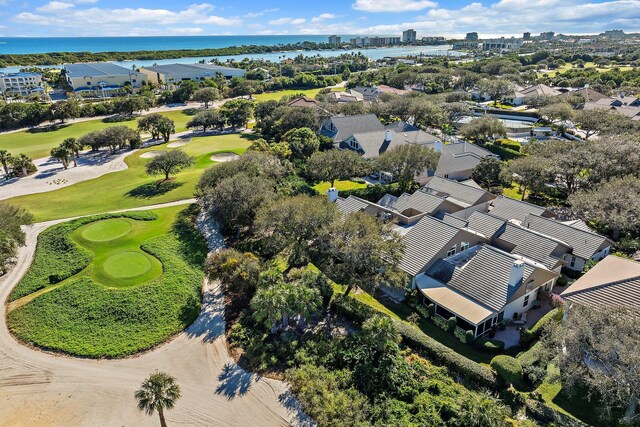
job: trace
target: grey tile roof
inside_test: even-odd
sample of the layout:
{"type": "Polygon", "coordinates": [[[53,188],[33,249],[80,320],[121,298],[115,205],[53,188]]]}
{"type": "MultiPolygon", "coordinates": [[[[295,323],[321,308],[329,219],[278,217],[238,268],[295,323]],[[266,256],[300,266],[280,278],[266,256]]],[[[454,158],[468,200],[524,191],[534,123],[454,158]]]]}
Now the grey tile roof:
{"type": "Polygon", "coordinates": [[[596,253],[603,244],[613,244],[610,240],[604,236],[592,232],[588,232],[535,214],[528,214],[523,222],[523,226],[559,240],[565,242],[573,248],[572,255],[588,260],[596,253]]]}
{"type": "Polygon", "coordinates": [[[451,241],[460,231],[459,229],[433,217],[425,216],[404,236],[405,246],[405,250],[401,261],[399,265],[400,269],[413,276],[417,275],[426,265],[433,261],[439,252],[448,245],[451,241]]]}
{"type": "Polygon", "coordinates": [[[464,143],[447,144],[442,147],[437,167],[435,171],[436,175],[447,175],[455,172],[469,170],[475,168],[483,157],[490,156],[494,156],[492,153],[472,143],[462,142],[464,143]]]}
{"type": "MultiPolygon", "coordinates": [[[[521,284],[516,286],[509,286],[509,279],[512,267],[516,259],[490,246],[483,245],[461,269],[448,260],[440,260],[427,270],[426,274],[430,276],[449,287],[482,304],[498,312],[507,304],[518,290],[521,284]]],[[[525,263],[523,283],[535,271],[535,267],[525,263]]]]}
{"type": "Polygon", "coordinates": [[[489,239],[490,239],[497,233],[499,229],[503,227],[506,221],[503,219],[479,211],[475,211],[468,217],[468,228],[484,235],[489,239]]]}
{"type": "Polygon", "coordinates": [[[498,196],[492,203],[493,208],[488,212],[492,215],[508,220],[514,219],[520,221],[524,220],[527,214],[531,213],[541,215],[549,216],[552,214],[545,209],[545,208],[525,202],[516,200],[503,196],[498,196]]]}
{"type": "Polygon", "coordinates": [[[570,286],[561,294],[564,299],[586,306],[623,306],[637,309],[640,305],[640,263],[612,255],[609,255],[598,263],[570,286]]]}
{"type": "Polygon", "coordinates": [[[433,176],[423,188],[426,188],[439,195],[452,198],[458,201],[460,201],[470,206],[477,204],[482,198],[489,194],[489,193],[481,189],[459,183],[460,182],[433,176]]]}
{"type": "Polygon", "coordinates": [[[437,211],[434,216],[439,219],[449,224],[458,228],[466,228],[468,224],[466,220],[454,216],[450,214],[443,211],[437,211]]]}
{"type": "Polygon", "coordinates": [[[212,64],[184,64],[175,63],[171,64],[163,64],[147,67],[143,67],[144,69],[160,73],[181,74],[191,74],[195,73],[215,75],[217,73],[224,75],[232,74],[237,75],[243,74],[244,70],[236,68],[220,66],[212,64]]]}
{"type": "MultiPolygon", "coordinates": [[[[353,134],[354,139],[357,141],[361,148],[359,151],[363,157],[369,159],[376,158],[380,155],[389,150],[407,143],[404,139],[397,137],[393,131],[391,141],[386,141],[386,130],[377,130],[377,131],[358,133],[353,134]]],[[[343,148],[350,148],[345,143],[343,148]]]]}
{"type": "Polygon", "coordinates": [[[333,123],[336,129],[335,131],[330,131],[323,125],[321,132],[324,135],[332,138],[334,142],[339,142],[344,140],[354,134],[380,130],[383,130],[383,126],[375,114],[363,114],[365,115],[342,116],[335,116],[330,119],[333,123]]]}
{"type": "Polygon", "coordinates": [[[401,213],[408,209],[413,209],[420,212],[431,214],[437,211],[445,201],[445,199],[425,192],[420,190],[418,190],[412,194],[403,193],[390,207],[401,213]]]}
{"type": "Polygon", "coordinates": [[[395,202],[397,201],[398,197],[392,195],[387,193],[377,202],[377,204],[386,207],[392,207],[395,202]]]}
{"type": "Polygon", "coordinates": [[[122,67],[112,63],[105,62],[103,63],[90,63],[66,64],[64,67],[68,76],[73,78],[89,76],[91,77],[110,76],[129,76],[130,73],[139,74],[137,71],[122,67]]]}
{"type": "Polygon", "coordinates": [[[557,265],[559,258],[551,254],[557,250],[559,246],[563,246],[565,250],[560,252],[566,252],[570,249],[568,245],[564,245],[555,240],[541,235],[530,230],[507,222],[503,231],[498,232],[497,238],[516,246],[509,252],[524,256],[545,265],[548,269],[552,269],[557,265]]]}
{"type": "Polygon", "coordinates": [[[389,124],[385,126],[385,129],[390,129],[399,132],[407,132],[414,131],[418,130],[418,128],[403,121],[396,121],[394,122],[389,124]]]}
{"type": "Polygon", "coordinates": [[[336,205],[345,215],[354,212],[359,211],[365,209],[368,205],[367,203],[353,196],[349,196],[346,198],[338,198],[336,201],[336,205]]]}

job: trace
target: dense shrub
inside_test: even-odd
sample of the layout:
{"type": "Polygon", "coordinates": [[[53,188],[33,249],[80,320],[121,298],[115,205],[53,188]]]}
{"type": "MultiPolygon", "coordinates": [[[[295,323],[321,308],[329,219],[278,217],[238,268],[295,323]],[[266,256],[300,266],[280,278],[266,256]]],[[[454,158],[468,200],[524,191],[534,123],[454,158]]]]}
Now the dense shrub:
{"type": "Polygon", "coordinates": [[[489,339],[481,337],[474,340],[474,345],[481,350],[488,353],[493,354],[501,353],[505,347],[505,343],[502,341],[494,339],[489,339]]]}
{"type": "Polygon", "coordinates": [[[385,185],[376,185],[363,188],[339,191],[339,196],[345,198],[351,195],[373,202],[376,202],[382,198],[386,193],[391,194],[395,196],[399,196],[402,192],[399,187],[397,183],[385,185]]]}
{"type": "Polygon", "coordinates": [[[151,212],[126,212],[128,213],[106,214],[81,218],[54,226],[44,231],[39,235],[34,259],[28,272],[12,291],[8,299],[11,302],[48,286],[56,284],[76,274],[86,267],[93,260],[90,252],[76,244],[70,237],[72,232],[86,224],[105,219],[121,217],[144,221],[157,219],[157,215],[151,212]]]}
{"type": "Polygon", "coordinates": [[[554,308],[545,315],[534,325],[530,328],[523,330],[521,334],[520,341],[520,345],[527,346],[540,337],[544,330],[545,326],[552,322],[561,320],[562,316],[562,311],[558,308],[554,308]]]}
{"type": "Polygon", "coordinates": [[[499,382],[503,385],[507,385],[512,384],[517,388],[522,386],[523,371],[522,367],[517,359],[513,357],[505,355],[498,355],[491,360],[490,366],[496,371],[499,382]]]}
{"type": "Polygon", "coordinates": [[[498,139],[495,143],[496,146],[499,146],[505,149],[508,149],[516,152],[520,154],[522,146],[518,141],[507,139],[498,139]]]}
{"type": "Polygon", "coordinates": [[[506,147],[488,143],[484,145],[484,148],[491,152],[500,156],[502,160],[509,160],[523,156],[519,152],[506,147]]]}
{"type": "Polygon", "coordinates": [[[352,298],[339,295],[333,300],[332,306],[337,312],[348,319],[357,323],[362,323],[366,320],[374,316],[379,314],[376,310],[365,304],[352,298]]]}

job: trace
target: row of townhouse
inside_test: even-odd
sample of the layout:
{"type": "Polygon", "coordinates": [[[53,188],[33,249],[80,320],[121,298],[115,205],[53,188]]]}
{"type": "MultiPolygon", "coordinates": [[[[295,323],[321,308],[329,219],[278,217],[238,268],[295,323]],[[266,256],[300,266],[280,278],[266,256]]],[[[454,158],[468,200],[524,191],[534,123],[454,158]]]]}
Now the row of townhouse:
{"type": "Polygon", "coordinates": [[[447,318],[455,316],[459,326],[465,330],[472,330],[476,336],[482,336],[504,319],[519,319],[534,305],[540,290],[551,292],[563,268],[580,272],[589,260],[598,261],[607,256],[613,243],[607,238],[592,231],[581,221],[562,222],[555,219],[553,213],[539,206],[491,194],[480,188],[471,180],[459,182],[438,177],[430,177],[422,188],[412,194],[404,194],[398,197],[387,195],[375,203],[352,196],[337,199],[336,204],[344,213],[362,211],[394,223],[405,242],[405,250],[399,268],[409,275],[411,288],[420,290],[426,304],[434,304],[438,315],[447,318]]]}

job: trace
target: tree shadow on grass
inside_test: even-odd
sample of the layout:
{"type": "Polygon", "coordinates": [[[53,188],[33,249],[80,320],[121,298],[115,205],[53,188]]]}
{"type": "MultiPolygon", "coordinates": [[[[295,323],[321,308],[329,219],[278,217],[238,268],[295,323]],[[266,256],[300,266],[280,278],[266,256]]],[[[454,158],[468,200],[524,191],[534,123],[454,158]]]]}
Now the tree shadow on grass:
{"type": "Polygon", "coordinates": [[[216,394],[222,394],[230,400],[238,396],[246,394],[249,390],[251,385],[254,380],[254,375],[245,371],[236,364],[227,363],[218,377],[220,383],[216,389],[216,394]]]}
{"type": "Polygon", "coordinates": [[[170,181],[163,181],[159,182],[153,182],[141,185],[133,189],[125,194],[130,197],[141,198],[145,198],[147,199],[166,194],[170,191],[180,187],[185,184],[184,182],[170,181]]]}

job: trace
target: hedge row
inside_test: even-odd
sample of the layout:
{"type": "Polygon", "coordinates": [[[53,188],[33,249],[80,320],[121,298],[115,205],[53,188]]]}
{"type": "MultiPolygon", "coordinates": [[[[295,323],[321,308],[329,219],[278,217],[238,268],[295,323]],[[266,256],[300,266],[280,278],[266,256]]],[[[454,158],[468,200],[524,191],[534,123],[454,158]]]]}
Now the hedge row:
{"type": "Polygon", "coordinates": [[[351,195],[361,198],[368,201],[375,202],[381,199],[384,195],[388,193],[396,196],[400,196],[402,192],[401,192],[397,183],[392,183],[394,184],[380,185],[380,184],[363,188],[339,191],[339,196],[345,198],[351,195]]]}
{"type": "Polygon", "coordinates": [[[539,339],[546,325],[553,321],[559,321],[562,315],[562,311],[558,308],[554,308],[545,315],[534,325],[530,328],[526,329],[521,333],[520,344],[524,346],[528,346],[529,345],[536,340],[539,339]]]}
{"type": "Polygon", "coordinates": [[[56,225],[46,230],[39,235],[34,259],[28,272],[12,291],[7,301],[13,301],[46,287],[60,282],[76,274],[85,268],[93,260],[90,252],[76,244],[71,238],[71,233],[83,225],[100,220],[119,217],[124,217],[136,220],[155,220],[158,216],[151,212],[125,212],[127,213],[105,214],[85,217],[56,225]]]}
{"type": "MultiPolygon", "coordinates": [[[[462,376],[469,381],[475,382],[483,386],[491,388],[496,388],[496,376],[493,371],[459,354],[425,334],[415,327],[403,321],[394,320],[394,324],[404,343],[420,354],[439,364],[443,365],[462,376]]],[[[362,323],[368,318],[381,313],[354,298],[338,296],[333,302],[333,306],[338,313],[355,322],[362,323]]]]}
{"type": "Polygon", "coordinates": [[[502,160],[508,160],[516,158],[522,157],[522,154],[518,152],[511,149],[496,145],[488,143],[482,147],[489,151],[500,156],[502,160]]]}
{"type": "Polygon", "coordinates": [[[523,369],[520,363],[516,358],[506,355],[498,355],[493,358],[490,363],[490,366],[496,371],[500,385],[507,385],[511,384],[517,388],[522,388],[523,380],[523,369]]]}
{"type": "Polygon", "coordinates": [[[562,413],[554,409],[545,403],[537,400],[530,399],[526,399],[525,404],[526,410],[529,415],[538,420],[553,425],[572,427],[585,427],[589,425],[568,415],[562,413]]]}

